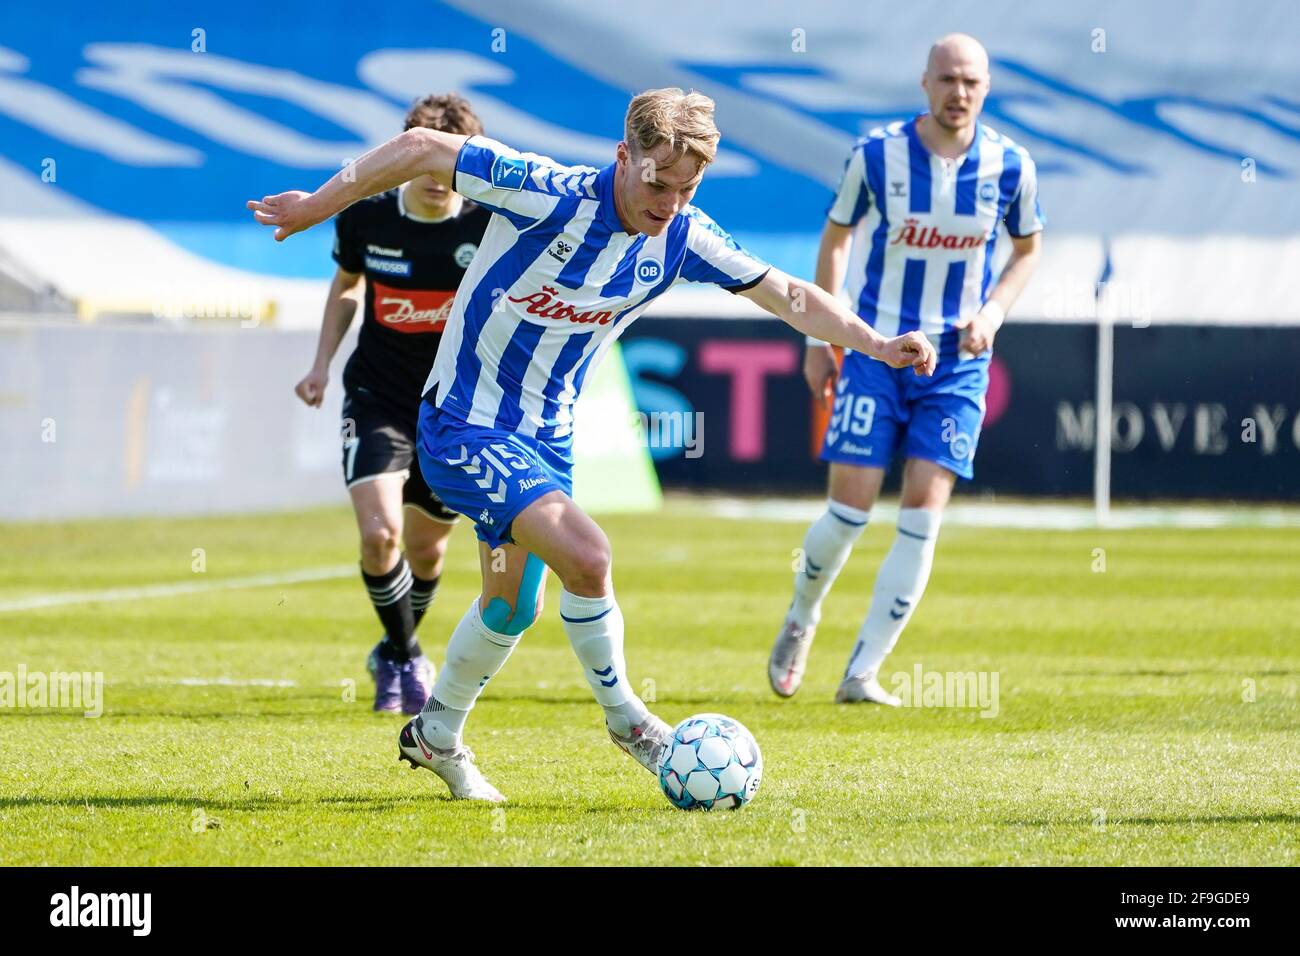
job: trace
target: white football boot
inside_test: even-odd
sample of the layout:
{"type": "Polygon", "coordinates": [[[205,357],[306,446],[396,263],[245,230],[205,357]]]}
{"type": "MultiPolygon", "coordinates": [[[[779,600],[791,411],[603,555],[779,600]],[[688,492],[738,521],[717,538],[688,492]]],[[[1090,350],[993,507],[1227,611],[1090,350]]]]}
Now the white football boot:
{"type": "Polygon", "coordinates": [[[774,692],[782,697],[792,697],[799,689],[805,672],[808,655],[816,632],[816,624],[799,627],[787,616],[773,647],[769,660],[769,681],[774,692]]]}
{"type": "Polygon", "coordinates": [[[835,702],[844,704],[859,703],[873,703],[891,707],[901,707],[902,702],[900,698],[886,691],[873,675],[868,677],[846,678],[840,685],[835,696],[835,702]]]}
{"type": "Polygon", "coordinates": [[[500,803],[507,799],[489,783],[475,765],[475,757],[468,747],[461,745],[451,752],[440,751],[430,746],[421,733],[422,717],[417,716],[405,725],[399,736],[399,759],[408,762],[412,769],[422,767],[430,770],[446,783],[453,799],[464,799],[500,803]]]}
{"type": "Polygon", "coordinates": [[[620,748],[653,774],[658,774],[658,762],[672,736],[673,730],[667,723],[650,713],[639,726],[632,728],[628,736],[620,736],[607,724],[607,730],[612,741],[620,748]]]}

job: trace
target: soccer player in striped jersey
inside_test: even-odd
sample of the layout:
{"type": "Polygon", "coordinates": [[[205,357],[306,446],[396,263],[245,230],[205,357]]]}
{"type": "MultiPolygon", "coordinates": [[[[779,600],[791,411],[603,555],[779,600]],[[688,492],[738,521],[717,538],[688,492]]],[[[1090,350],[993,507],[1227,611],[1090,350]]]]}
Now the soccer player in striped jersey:
{"type": "Polygon", "coordinates": [[[793,600],[769,658],[769,680],[776,694],[789,698],[799,689],[825,597],[865,527],[891,461],[900,454],[905,460],[896,540],[879,568],[869,609],[835,699],[842,703],[870,702],[898,706],[899,700],[880,686],[877,672],[918,605],[930,574],[941,518],[957,477],[969,479],[984,412],[991,349],[1000,325],[1038,264],[1042,225],[1035,166],[1026,151],[978,120],[989,86],[988,56],[972,37],[953,33],[933,44],[922,80],[929,112],[874,131],[854,146],[824,228],[817,266],[817,285],[835,295],[844,285],[860,318],[886,337],[919,330],[938,349],[938,368],[929,379],[903,375],[854,351],[846,353],[837,377],[831,346],[815,337],[809,339],[803,370],[815,396],[824,397],[834,381],[833,409],[821,457],[830,463],[827,510],[810,526],[803,544],[803,569],[795,574],[793,600]],[[999,226],[1005,224],[1011,254],[995,281],[993,269],[999,226]]]}
{"type": "Polygon", "coordinates": [[[610,543],[601,529],[571,498],[573,405],[599,359],[648,304],[677,281],[712,283],[749,298],[797,329],[924,376],[934,368],[935,350],[919,331],[886,339],[817,287],[782,273],[747,252],[690,201],[718,147],[712,100],[700,94],[665,88],[640,94],[631,101],[614,161],[602,169],[569,166],[486,139],[416,128],[371,151],[313,193],[291,192],[248,203],[258,222],[275,226],[277,241],[320,222],[361,198],[426,174],[495,213],[458,293],[426,387],[417,450],[425,479],[444,502],[476,523],[484,587],[454,631],[430,701],[399,735],[399,756],[442,777],[454,797],[499,801],[503,796],[483,778],[461,736],[469,710],[541,610],[543,575],[548,566],[561,579],[560,617],[614,742],[652,772],[672,730],[631,691],[624,661],[624,621],[613,592],[610,543]]]}

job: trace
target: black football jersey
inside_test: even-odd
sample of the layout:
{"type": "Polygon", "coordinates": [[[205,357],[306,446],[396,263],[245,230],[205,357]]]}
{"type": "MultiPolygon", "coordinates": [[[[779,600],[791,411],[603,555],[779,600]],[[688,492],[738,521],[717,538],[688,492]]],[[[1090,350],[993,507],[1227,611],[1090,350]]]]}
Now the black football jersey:
{"type": "Polygon", "coordinates": [[[421,221],[408,216],[397,188],[353,204],[337,216],[333,259],[345,271],[365,274],[366,282],[363,322],[356,347],[345,368],[343,382],[348,391],[361,390],[415,416],[459,284],[480,243],[491,216],[489,211],[466,199],[458,216],[438,222],[421,221]]]}

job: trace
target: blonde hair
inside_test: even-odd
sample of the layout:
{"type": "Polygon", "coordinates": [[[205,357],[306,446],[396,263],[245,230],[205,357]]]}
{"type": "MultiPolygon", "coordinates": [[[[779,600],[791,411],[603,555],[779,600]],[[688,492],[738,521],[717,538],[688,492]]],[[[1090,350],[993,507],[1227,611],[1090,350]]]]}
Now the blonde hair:
{"type": "Polygon", "coordinates": [[[667,143],[670,149],[670,159],[661,165],[669,166],[688,154],[695,157],[702,168],[715,160],[720,134],[714,122],[714,101],[703,94],[674,87],[648,90],[634,97],[629,105],[625,120],[625,140],[629,146],[644,155],[667,143]]]}

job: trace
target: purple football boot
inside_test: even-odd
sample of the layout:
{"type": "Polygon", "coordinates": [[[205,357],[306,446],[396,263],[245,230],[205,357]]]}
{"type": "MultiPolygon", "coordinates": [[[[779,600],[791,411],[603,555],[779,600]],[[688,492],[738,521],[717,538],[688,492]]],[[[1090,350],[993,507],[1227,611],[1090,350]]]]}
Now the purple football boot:
{"type": "Polygon", "coordinates": [[[435,667],[425,656],[421,655],[399,664],[401,709],[405,714],[412,715],[419,714],[431,694],[435,675],[435,667]]]}
{"type": "Polygon", "coordinates": [[[367,669],[375,683],[375,692],[373,710],[377,712],[401,712],[403,703],[404,681],[400,663],[385,659],[379,652],[385,638],[381,638],[380,642],[372,649],[367,659],[367,669]]]}

